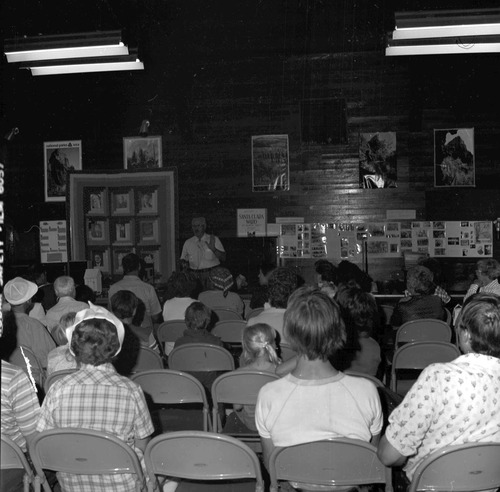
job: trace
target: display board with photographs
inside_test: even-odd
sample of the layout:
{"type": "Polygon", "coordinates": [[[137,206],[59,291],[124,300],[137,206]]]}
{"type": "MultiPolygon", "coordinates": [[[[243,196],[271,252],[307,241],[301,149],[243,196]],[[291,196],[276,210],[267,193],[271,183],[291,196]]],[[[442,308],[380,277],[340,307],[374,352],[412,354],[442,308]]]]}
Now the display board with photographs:
{"type": "Polygon", "coordinates": [[[491,221],[388,221],[386,222],[360,223],[321,223],[299,224],[282,224],[279,239],[279,257],[284,258],[325,258],[355,261],[360,258],[365,250],[369,258],[397,258],[411,252],[436,257],[493,257],[493,226],[491,221]]]}
{"type": "Polygon", "coordinates": [[[131,171],[113,174],[70,173],[69,218],[71,222],[71,251],[73,260],[86,260],[91,268],[97,268],[117,281],[118,276],[123,275],[122,260],[126,254],[133,252],[139,255],[143,262],[147,279],[153,283],[164,282],[174,269],[177,256],[175,251],[176,237],[175,171],[164,170],[160,171],[131,171]]]}

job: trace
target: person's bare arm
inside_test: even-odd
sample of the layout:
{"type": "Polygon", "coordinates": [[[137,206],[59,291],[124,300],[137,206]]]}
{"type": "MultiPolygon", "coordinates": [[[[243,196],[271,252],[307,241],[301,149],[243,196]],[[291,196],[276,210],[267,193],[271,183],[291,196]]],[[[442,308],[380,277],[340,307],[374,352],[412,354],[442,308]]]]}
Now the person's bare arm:
{"type": "Polygon", "coordinates": [[[263,461],[265,466],[268,471],[269,469],[269,463],[270,457],[275,448],[271,438],[265,438],[261,437],[262,450],[263,454],[263,461]]]}
{"type": "Polygon", "coordinates": [[[144,454],[147,445],[151,438],[149,435],[148,437],[141,439],[135,439],[135,446],[141,450],[144,454]]]}
{"type": "Polygon", "coordinates": [[[215,243],[215,237],[214,235],[210,235],[210,237],[208,245],[209,248],[217,258],[220,262],[224,262],[226,259],[226,253],[217,249],[215,243]]]}
{"type": "Polygon", "coordinates": [[[400,466],[404,464],[407,458],[408,457],[404,456],[390,444],[385,436],[383,436],[380,441],[378,445],[378,450],[377,454],[380,460],[384,465],[389,466],[400,466]]]}

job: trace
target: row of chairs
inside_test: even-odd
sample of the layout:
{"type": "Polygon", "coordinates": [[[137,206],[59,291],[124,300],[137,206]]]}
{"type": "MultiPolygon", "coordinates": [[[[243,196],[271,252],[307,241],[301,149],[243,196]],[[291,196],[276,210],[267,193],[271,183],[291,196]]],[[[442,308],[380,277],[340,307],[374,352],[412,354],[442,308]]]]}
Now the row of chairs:
{"type": "MultiPolygon", "coordinates": [[[[174,432],[155,437],[147,445],[144,456],[146,471],[145,477],[137,456],[129,446],[112,435],[106,433],[80,429],[57,429],[43,432],[34,438],[29,448],[33,470],[17,445],[3,435],[1,441],[2,469],[25,469],[24,487],[26,492],[32,482],[36,492],[43,486],[44,492],[52,492],[43,470],[50,470],[74,474],[132,474],[136,477],[136,492],[161,490],[161,483],[167,477],[181,480],[178,491],[203,490],[208,482],[216,482],[217,490],[251,490],[263,492],[265,486],[258,457],[250,448],[240,441],[229,436],[200,431],[174,432]]],[[[393,492],[391,469],[379,462],[375,447],[365,442],[344,437],[275,449],[270,458],[270,492],[278,492],[280,481],[292,482],[306,490],[310,484],[328,487],[332,490],[370,484],[384,484],[386,492],[393,492]]],[[[448,446],[432,453],[417,467],[408,492],[432,490],[464,492],[474,490],[495,489],[500,486],[500,443],[487,442],[448,446]]]]}

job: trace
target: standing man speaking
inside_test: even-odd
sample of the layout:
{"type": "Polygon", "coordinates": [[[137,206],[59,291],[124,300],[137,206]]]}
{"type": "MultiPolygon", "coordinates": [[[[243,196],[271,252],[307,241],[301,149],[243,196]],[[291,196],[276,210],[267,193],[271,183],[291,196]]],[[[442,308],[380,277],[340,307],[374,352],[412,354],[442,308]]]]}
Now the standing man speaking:
{"type": "Polygon", "coordinates": [[[206,234],[206,219],[203,217],[195,217],[192,221],[192,228],[194,236],[185,241],[182,249],[181,258],[184,267],[188,267],[196,276],[200,282],[203,290],[207,290],[209,273],[211,269],[225,261],[226,255],[224,248],[219,238],[214,235],[206,234]]]}

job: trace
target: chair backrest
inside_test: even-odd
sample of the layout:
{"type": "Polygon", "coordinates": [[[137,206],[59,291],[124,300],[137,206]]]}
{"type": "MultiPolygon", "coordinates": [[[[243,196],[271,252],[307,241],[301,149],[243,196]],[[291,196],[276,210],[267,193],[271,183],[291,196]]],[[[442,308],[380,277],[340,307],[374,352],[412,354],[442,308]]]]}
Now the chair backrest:
{"type": "Polygon", "coordinates": [[[281,360],[284,362],[296,356],[297,354],[288,344],[284,343],[280,343],[281,355],[281,360]]]}
{"type": "Polygon", "coordinates": [[[144,483],[144,478],[140,462],[134,450],[124,442],[109,433],[85,429],[62,428],[44,431],[34,437],[29,446],[30,455],[36,471],[35,487],[38,491],[40,480],[44,485],[46,491],[46,481],[43,469],[47,469],[71,474],[82,475],[94,474],[99,475],[132,474],[136,476],[136,490],[140,492],[144,483]]]}
{"type": "Polygon", "coordinates": [[[144,393],[149,395],[154,403],[159,405],[201,403],[203,407],[203,429],[208,432],[209,426],[209,407],[204,387],[196,378],[186,373],[169,369],[164,369],[160,370],[154,370],[137,373],[130,378],[142,387],[144,393]]]}
{"type": "Polygon", "coordinates": [[[264,309],[264,307],[260,307],[258,308],[254,308],[250,310],[246,313],[245,317],[247,321],[251,318],[256,316],[260,314],[264,309]]]}
{"type": "Polygon", "coordinates": [[[384,388],[385,386],[382,381],[377,378],[374,376],[367,374],[350,370],[345,370],[344,373],[351,376],[358,377],[362,377],[368,379],[374,383],[377,387],[382,387],[384,388]]]}
{"type": "Polygon", "coordinates": [[[207,481],[234,480],[244,479],[256,481],[255,492],[263,492],[264,488],[259,461],[255,453],[244,443],[232,437],[210,432],[190,431],[180,431],[160,435],[152,439],[148,444],[145,451],[145,460],[147,473],[151,483],[155,484],[157,475],[193,480],[207,481]]]}
{"type": "Polygon", "coordinates": [[[444,447],[428,455],[416,468],[408,492],[435,490],[461,492],[485,490],[490,489],[494,490],[500,487],[500,443],[485,442],[483,443],[469,443],[461,445],[449,446],[444,447]]]}
{"type": "Polygon", "coordinates": [[[184,332],[187,328],[187,326],[184,320],[169,320],[171,321],[166,321],[160,324],[157,330],[156,335],[158,342],[163,344],[166,342],[175,342],[179,338],[183,336],[184,332]]]}
{"type": "Polygon", "coordinates": [[[174,370],[203,372],[208,371],[230,371],[235,369],[234,358],[228,350],[222,347],[214,345],[201,343],[194,343],[179,346],[173,349],[169,356],[168,360],[169,368],[174,370]]]}
{"type": "Polygon", "coordinates": [[[1,470],[16,469],[23,469],[25,473],[23,478],[24,488],[24,492],[29,492],[29,483],[33,483],[34,479],[34,473],[23,452],[21,449],[16,443],[6,436],[2,435],[1,438],[1,470]]]}
{"type": "Polygon", "coordinates": [[[278,480],[297,482],[300,489],[300,484],[310,484],[342,487],[381,483],[386,483],[386,492],[392,491],[392,476],[391,469],[383,465],[377,457],[377,449],[369,443],[360,440],[344,438],[326,440],[308,443],[282,448],[276,448],[271,455],[269,467],[272,492],[278,492],[278,480]]]}
{"type": "Polygon", "coordinates": [[[451,328],[452,324],[452,314],[450,310],[446,307],[443,308],[446,314],[446,319],[445,321],[451,328]]]}
{"type": "Polygon", "coordinates": [[[234,345],[241,345],[242,341],[243,332],[246,326],[246,321],[242,320],[223,320],[217,322],[214,327],[211,333],[216,336],[220,337],[222,341],[234,345]]]}
{"type": "Polygon", "coordinates": [[[461,355],[460,351],[456,345],[450,343],[437,341],[439,342],[414,342],[406,344],[396,350],[393,358],[391,372],[391,390],[397,391],[397,369],[406,369],[421,370],[433,363],[442,362],[449,362],[461,355]]]}
{"type": "Polygon", "coordinates": [[[47,393],[52,384],[56,381],[64,377],[77,371],[79,369],[73,368],[75,369],[66,369],[58,371],[53,372],[47,376],[46,381],[45,379],[44,389],[46,393],[47,393]]]}
{"type": "Polygon", "coordinates": [[[449,324],[444,321],[435,319],[429,319],[412,320],[405,323],[398,328],[395,338],[395,348],[404,343],[423,341],[434,341],[451,342],[452,332],[449,324]]]}
{"type": "Polygon", "coordinates": [[[163,360],[159,354],[154,350],[141,344],[138,352],[136,364],[134,366],[131,371],[132,374],[138,373],[140,372],[164,368],[163,360]]]}
{"type": "Polygon", "coordinates": [[[258,393],[262,386],[272,381],[279,379],[277,375],[269,372],[250,370],[238,370],[225,373],[219,376],[212,384],[213,418],[214,432],[222,432],[222,425],[218,409],[218,403],[228,403],[246,405],[256,405],[258,393]]]}
{"type": "Polygon", "coordinates": [[[212,307],[211,310],[215,313],[217,321],[230,320],[241,320],[243,319],[241,315],[237,312],[231,309],[224,307],[212,307]]]}
{"type": "Polygon", "coordinates": [[[31,373],[35,381],[39,385],[40,389],[44,387],[45,377],[45,371],[42,366],[32,349],[28,347],[24,346],[20,346],[15,349],[9,358],[9,362],[17,366],[22,368],[28,375],[29,373],[27,366],[26,358],[27,358],[31,367],[31,373]]]}

